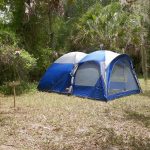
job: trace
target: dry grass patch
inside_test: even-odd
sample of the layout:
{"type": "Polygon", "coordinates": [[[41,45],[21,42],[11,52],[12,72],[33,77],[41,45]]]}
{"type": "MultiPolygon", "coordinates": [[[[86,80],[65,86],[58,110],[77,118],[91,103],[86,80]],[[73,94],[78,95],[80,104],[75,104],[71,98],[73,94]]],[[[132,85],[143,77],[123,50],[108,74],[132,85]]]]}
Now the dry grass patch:
{"type": "MultiPolygon", "coordinates": [[[[16,110],[12,109],[13,103],[13,97],[1,97],[0,116],[0,149],[30,150],[34,149],[43,150],[99,150],[116,150],[121,149],[138,150],[150,150],[150,99],[149,94],[143,94],[126,97],[106,103],[105,102],[97,101],[70,96],[62,95],[53,93],[35,92],[37,93],[26,94],[17,97],[16,110]]],[[[148,86],[150,89],[150,80],[148,86]]],[[[139,81],[143,84],[143,80],[139,81]]]]}

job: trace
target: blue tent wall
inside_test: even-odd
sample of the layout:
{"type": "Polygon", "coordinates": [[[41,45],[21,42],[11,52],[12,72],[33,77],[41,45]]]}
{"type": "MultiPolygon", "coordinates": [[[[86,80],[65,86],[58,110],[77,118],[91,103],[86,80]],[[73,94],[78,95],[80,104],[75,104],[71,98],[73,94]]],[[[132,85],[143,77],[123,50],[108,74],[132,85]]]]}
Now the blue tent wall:
{"type": "Polygon", "coordinates": [[[38,89],[42,91],[53,91],[57,92],[64,93],[66,92],[66,88],[70,86],[70,82],[71,78],[70,73],[73,68],[74,65],[72,64],[61,64],[55,63],[53,64],[48,68],[46,72],[41,79],[38,86],[38,89]]]}

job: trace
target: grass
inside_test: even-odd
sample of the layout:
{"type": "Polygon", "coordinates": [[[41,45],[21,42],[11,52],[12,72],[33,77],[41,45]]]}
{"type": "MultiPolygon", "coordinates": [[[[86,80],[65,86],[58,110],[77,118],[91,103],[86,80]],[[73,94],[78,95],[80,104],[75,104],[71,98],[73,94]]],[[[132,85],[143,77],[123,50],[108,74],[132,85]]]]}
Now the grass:
{"type": "Polygon", "coordinates": [[[13,97],[11,96],[0,97],[1,102],[0,107],[0,149],[5,150],[7,149],[12,150],[31,150],[35,149],[40,150],[121,150],[150,150],[150,95],[148,90],[150,89],[150,80],[149,80],[146,88],[142,79],[140,81],[142,88],[147,91],[143,94],[130,96],[122,98],[106,103],[99,101],[97,101],[70,96],[63,95],[52,93],[38,92],[17,96],[16,103],[17,107],[14,111],[13,106],[13,97]]]}

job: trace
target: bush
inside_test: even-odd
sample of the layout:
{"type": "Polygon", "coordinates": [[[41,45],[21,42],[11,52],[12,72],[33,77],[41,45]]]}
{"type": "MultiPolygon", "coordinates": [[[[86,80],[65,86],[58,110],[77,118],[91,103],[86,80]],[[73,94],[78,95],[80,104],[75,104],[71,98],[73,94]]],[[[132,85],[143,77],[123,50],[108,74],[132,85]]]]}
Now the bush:
{"type": "MultiPolygon", "coordinates": [[[[36,82],[32,83],[27,82],[23,81],[21,81],[21,84],[16,87],[16,94],[18,95],[30,92],[35,92],[37,88],[37,83],[36,82]]],[[[9,95],[13,94],[13,88],[8,85],[9,84],[5,84],[1,86],[0,87],[0,94],[9,95]]]]}
{"type": "Polygon", "coordinates": [[[18,38],[17,40],[15,33],[12,33],[14,32],[7,30],[9,31],[5,30],[0,30],[0,44],[3,45],[11,45],[16,46],[18,42],[18,38]]]}
{"type": "Polygon", "coordinates": [[[2,46],[0,46],[0,69],[2,72],[0,78],[0,85],[1,85],[5,82],[14,81],[19,79],[20,80],[27,79],[28,75],[28,74],[36,65],[36,59],[26,51],[18,48],[19,47],[4,45],[2,46]]]}
{"type": "Polygon", "coordinates": [[[19,47],[19,40],[14,32],[11,31],[7,29],[2,30],[1,28],[0,31],[0,71],[1,69],[0,78],[0,85],[2,85],[6,82],[18,80],[27,80],[29,76],[29,72],[36,66],[37,62],[37,60],[30,54],[25,50],[19,47]]]}

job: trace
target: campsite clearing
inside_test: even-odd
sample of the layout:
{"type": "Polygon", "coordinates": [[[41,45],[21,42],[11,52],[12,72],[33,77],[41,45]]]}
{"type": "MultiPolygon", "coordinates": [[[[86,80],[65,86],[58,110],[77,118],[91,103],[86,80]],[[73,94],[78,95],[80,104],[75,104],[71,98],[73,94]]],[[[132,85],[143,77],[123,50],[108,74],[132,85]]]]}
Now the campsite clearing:
{"type": "Polygon", "coordinates": [[[143,94],[130,96],[111,101],[107,103],[98,101],[71,96],[62,95],[53,93],[39,92],[17,96],[16,103],[16,110],[13,109],[13,96],[4,97],[0,97],[0,150],[31,150],[35,149],[40,150],[99,150],[118,150],[122,149],[131,150],[150,150],[150,79],[146,88],[143,81],[144,80],[139,80],[143,88],[148,90],[143,94]]]}

